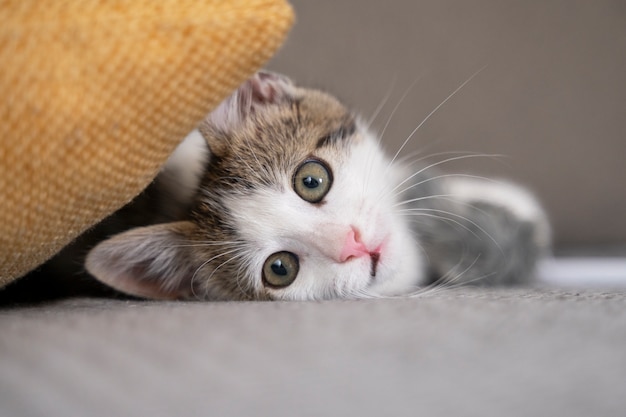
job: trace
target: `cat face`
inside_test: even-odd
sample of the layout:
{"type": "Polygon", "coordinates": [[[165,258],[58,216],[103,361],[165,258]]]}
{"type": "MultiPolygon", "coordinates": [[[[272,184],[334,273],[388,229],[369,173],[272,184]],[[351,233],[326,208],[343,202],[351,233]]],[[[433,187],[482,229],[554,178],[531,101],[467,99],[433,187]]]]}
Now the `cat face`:
{"type": "Polygon", "coordinates": [[[287,79],[276,74],[258,73],[215,110],[199,128],[211,151],[210,161],[197,195],[191,220],[137,229],[121,234],[98,245],[88,256],[86,266],[94,276],[120,290],[151,298],[260,299],[302,300],[369,296],[405,292],[417,283],[421,268],[420,254],[407,223],[394,207],[401,197],[395,188],[406,176],[404,170],[391,163],[381,150],[377,140],[364,125],[330,95],[296,87],[287,79]]]}
{"type": "Polygon", "coordinates": [[[232,196],[225,198],[225,208],[235,214],[235,227],[246,247],[242,254],[246,269],[244,285],[273,299],[315,299],[383,293],[405,290],[405,286],[413,284],[419,267],[416,263],[415,243],[411,241],[407,226],[394,212],[389,180],[395,173],[388,171],[388,161],[382,155],[374,138],[357,129],[355,133],[341,140],[345,142],[313,149],[303,160],[293,163],[290,170],[272,175],[280,180],[276,187],[261,187],[246,198],[232,196]],[[320,189],[321,201],[309,201],[311,191],[306,186],[314,180],[313,194],[320,189]]]}

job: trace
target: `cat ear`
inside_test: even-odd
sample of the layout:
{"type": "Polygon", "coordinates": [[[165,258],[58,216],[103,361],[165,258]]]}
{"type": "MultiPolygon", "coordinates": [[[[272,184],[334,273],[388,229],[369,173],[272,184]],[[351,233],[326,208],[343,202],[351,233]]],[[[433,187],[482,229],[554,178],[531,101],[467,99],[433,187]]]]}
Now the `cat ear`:
{"type": "Polygon", "coordinates": [[[217,107],[205,120],[200,127],[200,131],[208,142],[213,154],[219,147],[219,143],[213,143],[214,139],[221,133],[226,134],[238,126],[251,115],[262,111],[269,106],[282,104],[291,101],[294,97],[296,88],[290,79],[283,75],[266,71],[259,71],[243,84],[217,107]]]}
{"type": "Polygon", "coordinates": [[[100,243],[90,251],[84,264],[89,273],[102,282],[124,293],[152,299],[175,299],[186,298],[192,295],[191,280],[196,269],[189,246],[189,237],[197,227],[189,221],[183,221],[138,228],[122,233],[100,243]]]}
{"type": "Polygon", "coordinates": [[[294,96],[294,85],[290,79],[280,74],[264,71],[259,71],[248,80],[242,84],[239,88],[218,106],[208,117],[207,122],[211,124],[216,128],[223,131],[227,131],[240,123],[253,113],[261,111],[266,106],[284,103],[294,96]]]}

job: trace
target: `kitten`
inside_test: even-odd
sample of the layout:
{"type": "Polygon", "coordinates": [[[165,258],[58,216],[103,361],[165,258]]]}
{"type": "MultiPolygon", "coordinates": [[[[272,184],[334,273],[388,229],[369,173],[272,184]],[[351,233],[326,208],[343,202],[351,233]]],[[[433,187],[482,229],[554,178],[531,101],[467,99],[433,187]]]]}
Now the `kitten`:
{"type": "Polygon", "coordinates": [[[415,168],[389,159],[363,121],[327,93],[300,87],[282,75],[259,71],[209,115],[172,156],[159,179],[175,197],[176,207],[185,207],[178,220],[132,229],[100,242],[87,256],[85,266],[95,278],[124,293],[157,299],[256,300],[307,300],[370,297],[410,294],[434,283],[517,284],[530,280],[537,259],[548,248],[549,232],[545,215],[531,195],[514,185],[459,176],[441,175],[430,167],[415,168]]]}

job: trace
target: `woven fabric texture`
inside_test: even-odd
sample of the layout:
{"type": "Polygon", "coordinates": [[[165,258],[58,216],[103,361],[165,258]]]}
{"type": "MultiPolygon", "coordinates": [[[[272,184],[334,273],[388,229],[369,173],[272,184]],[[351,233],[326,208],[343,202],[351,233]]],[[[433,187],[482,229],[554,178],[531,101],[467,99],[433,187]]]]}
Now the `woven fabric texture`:
{"type": "Polygon", "coordinates": [[[292,8],[283,0],[160,0],[41,1],[33,0],[6,0],[0,3],[0,221],[0,287],[21,276],[49,258],[87,228],[129,201],[149,183],[174,147],[199,121],[233,89],[264,64],[281,44],[293,20],[292,8]]]}

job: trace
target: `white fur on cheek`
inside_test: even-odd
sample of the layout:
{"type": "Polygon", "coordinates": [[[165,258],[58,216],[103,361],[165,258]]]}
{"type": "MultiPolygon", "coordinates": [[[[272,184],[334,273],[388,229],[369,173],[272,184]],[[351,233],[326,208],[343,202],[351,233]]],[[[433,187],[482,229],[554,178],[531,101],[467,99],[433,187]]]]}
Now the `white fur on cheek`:
{"type": "Polygon", "coordinates": [[[249,273],[255,288],[262,289],[261,270],[266,258],[277,251],[288,251],[297,255],[300,262],[300,271],[297,278],[288,288],[268,290],[274,298],[298,300],[384,295],[406,292],[417,284],[422,266],[419,252],[405,220],[393,212],[394,198],[390,193],[396,183],[390,180],[395,175],[388,170],[388,161],[372,137],[366,136],[349,147],[347,152],[338,155],[335,148],[321,148],[318,156],[330,164],[334,174],[334,182],[322,205],[313,205],[301,199],[291,188],[291,173],[283,174],[284,179],[280,187],[257,190],[250,198],[233,197],[226,203],[245,241],[249,243],[248,259],[249,273]],[[363,243],[371,250],[383,247],[375,278],[371,276],[372,262],[368,256],[340,262],[338,257],[349,231],[356,228],[363,243]]]}

